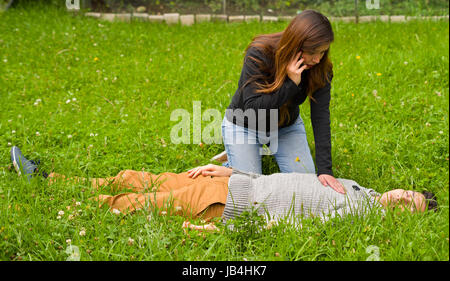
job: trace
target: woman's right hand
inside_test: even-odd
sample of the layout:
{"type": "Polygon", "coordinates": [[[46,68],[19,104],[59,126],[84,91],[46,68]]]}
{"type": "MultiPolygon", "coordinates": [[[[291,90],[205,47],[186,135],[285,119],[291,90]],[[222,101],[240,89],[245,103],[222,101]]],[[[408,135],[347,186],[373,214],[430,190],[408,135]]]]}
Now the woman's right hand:
{"type": "Polygon", "coordinates": [[[307,65],[305,64],[301,66],[304,61],[304,59],[303,58],[299,59],[302,53],[301,50],[288,65],[286,71],[287,69],[287,74],[290,79],[297,85],[299,85],[301,81],[301,75],[303,71],[307,68],[307,65]]]}
{"type": "Polygon", "coordinates": [[[232,169],[225,167],[212,164],[208,164],[208,165],[197,167],[192,169],[187,172],[188,177],[196,179],[195,178],[200,175],[206,176],[223,177],[231,176],[232,172],[232,169]]]}

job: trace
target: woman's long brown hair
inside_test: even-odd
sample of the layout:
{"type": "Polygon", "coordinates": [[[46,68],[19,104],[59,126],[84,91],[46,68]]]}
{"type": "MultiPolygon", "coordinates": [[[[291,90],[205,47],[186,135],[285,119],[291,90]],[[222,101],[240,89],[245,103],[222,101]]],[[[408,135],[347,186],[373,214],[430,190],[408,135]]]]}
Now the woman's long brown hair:
{"type": "MultiPolygon", "coordinates": [[[[289,63],[300,50],[312,53],[319,47],[329,44],[334,41],[334,34],[330,22],[325,16],[318,12],[313,10],[305,10],[299,14],[292,20],[284,31],[276,33],[259,35],[255,37],[245,50],[255,46],[267,59],[266,63],[251,56],[247,57],[256,62],[259,69],[262,74],[250,77],[244,84],[242,89],[248,84],[257,80],[263,81],[263,83],[255,82],[259,89],[255,92],[269,94],[278,90],[283,84],[287,76],[287,67],[289,63]]],[[[329,58],[329,48],[324,54],[320,62],[310,69],[302,72],[302,85],[306,81],[307,93],[308,97],[314,101],[312,95],[314,91],[325,86],[326,82],[330,82],[330,79],[333,74],[332,69],[333,66],[329,58]]],[[[280,108],[280,116],[279,125],[289,122],[290,118],[288,111],[288,102],[280,108]]]]}

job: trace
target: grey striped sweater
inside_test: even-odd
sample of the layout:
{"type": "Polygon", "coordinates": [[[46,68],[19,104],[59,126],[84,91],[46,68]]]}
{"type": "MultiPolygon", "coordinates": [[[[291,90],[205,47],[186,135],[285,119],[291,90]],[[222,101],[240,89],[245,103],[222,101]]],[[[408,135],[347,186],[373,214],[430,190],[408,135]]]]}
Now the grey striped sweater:
{"type": "Polygon", "coordinates": [[[278,220],[282,218],[296,218],[300,215],[305,218],[312,217],[319,217],[324,221],[336,216],[344,216],[348,214],[354,214],[363,215],[375,207],[381,207],[381,204],[375,200],[375,196],[380,196],[380,194],[371,189],[369,189],[359,186],[355,181],[346,179],[337,179],[343,184],[347,191],[345,195],[335,191],[330,187],[326,187],[321,184],[315,174],[285,173],[280,173],[269,175],[262,175],[251,173],[247,173],[234,169],[228,184],[228,194],[223,216],[224,221],[237,216],[247,210],[257,209],[258,214],[265,215],[267,220],[278,220]]]}

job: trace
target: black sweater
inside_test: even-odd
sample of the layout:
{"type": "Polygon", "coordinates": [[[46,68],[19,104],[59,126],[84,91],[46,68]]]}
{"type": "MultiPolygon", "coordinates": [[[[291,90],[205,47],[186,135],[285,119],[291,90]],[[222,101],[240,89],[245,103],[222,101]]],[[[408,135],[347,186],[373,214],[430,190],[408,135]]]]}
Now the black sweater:
{"type": "MultiPolygon", "coordinates": [[[[251,56],[266,63],[267,59],[260,51],[252,47],[246,53],[240,78],[238,83],[238,87],[226,112],[227,120],[237,125],[257,129],[257,124],[265,124],[256,122],[256,127],[249,126],[247,121],[248,115],[242,114],[248,109],[253,109],[257,119],[266,119],[266,128],[259,130],[269,132],[270,118],[269,109],[278,109],[289,100],[291,102],[288,108],[290,119],[278,128],[282,128],[293,124],[299,115],[299,105],[303,103],[307,98],[306,87],[306,82],[302,74],[302,81],[298,86],[287,76],[283,85],[276,92],[268,94],[262,93],[254,93],[257,88],[254,82],[247,84],[245,88],[241,88],[244,84],[251,76],[256,75],[264,74],[260,72],[256,63],[247,56],[251,56]],[[266,114],[262,116],[257,113],[259,109],[266,109],[266,114]]],[[[317,175],[326,174],[333,175],[332,169],[331,150],[330,113],[329,109],[331,84],[327,82],[325,86],[315,91],[312,95],[316,102],[310,101],[311,120],[314,134],[316,155],[317,175]]],[[[256,82],[263,83],[261,79],[256,82]]]]}

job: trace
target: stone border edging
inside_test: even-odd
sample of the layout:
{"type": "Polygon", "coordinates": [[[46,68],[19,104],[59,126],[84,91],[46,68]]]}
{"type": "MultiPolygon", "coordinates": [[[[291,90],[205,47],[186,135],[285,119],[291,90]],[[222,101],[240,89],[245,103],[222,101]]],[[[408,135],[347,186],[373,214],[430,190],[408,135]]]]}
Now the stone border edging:
{"type": "MultiPolygon", "coordinates": [[[[150,15],[147,13],[102,13],[88,12],[83,15],[109,21],[122,21],[127,22],[134,21],[143,21],[164,23],[171,24],[179,24],[189,26],[195,23],[216,21],[233,23],[234,22],[249,22],[253,21],[262,22],[291,21],[295,16],[271,16],[249,15],[230,15],[230,16],[223,14],[193,14],[181,15],[178,13],[166,13],[162,15],[150,15]]],[[[397,15],[393,16],[383,15],[378,16],[358,16],[358,22],[370,22],[374,21],[391,22],[405,22],[413,20],[439,20],[444,19],[449,20],[449,15],[443,16],[413,16],[397,15]]],[[[328,17],[330,21],[352,22],[356,22],[356,16],[350,16],[348,17],[328,17]]]]}

